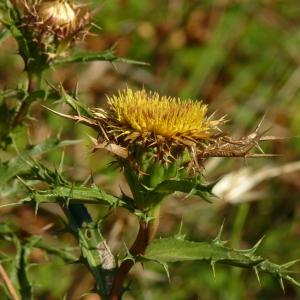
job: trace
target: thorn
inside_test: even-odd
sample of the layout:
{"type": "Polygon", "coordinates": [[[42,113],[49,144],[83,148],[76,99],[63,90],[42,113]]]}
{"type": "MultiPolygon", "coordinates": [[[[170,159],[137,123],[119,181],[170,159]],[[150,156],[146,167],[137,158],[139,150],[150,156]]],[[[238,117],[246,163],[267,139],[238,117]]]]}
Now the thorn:
{"type": "Polygon", "coordinates": [[[258,269],[255,265],[254,270],[255,274],[259,284],[261,287],[261,283],[260,276],[258,270],[258,269]]]}
{"type": "Polygon", "coordinates": [[[215,265],[216,261],[212,260],[211,261],[211,265],[214,279],[216,279],[215,265]]]}
{"type": "Polygon", "coordinates": [[[274,157],[280,157],[283,155],[275,154],[249,154],[245,155],[245,158],[259,158],[274,157]]]}
{"type": "Polygon", "coordinates": [[[254,132],[258,132],[262,125],[262,124],[264,121],[266,117],[266,113],[264,113],[264,114],[256,127],[254,132]]]}
{"type": "Polygon", "coordinates": [[[282,276],[280,274],[279,276],[279,282],[282,290],[285,295],[285,288],[282,276]]]}
{"type": "Polygon", "coordinates": [[[35,208],[34,212],[35,210],[35,215],[39,214],[38,213],[39,206],[39,202],[35,201],[35,208]]]}
{"type": "Polygon", "coordinates": [[[258,143],[256,143],[256,147],[260,153],[261,154],[265,154],[265,153],[258,143]]]}
{"type": "Polygon", "coordinates": [[[87,134],[88,137],[95,146],[98,144],[98,140],[91,136],[92,135],[87,134]]]}
{"type": "Polygon", "coordinates": [[[111,61],[111,64],[115,72],[119,73],[119,71],[116,64],[115,65],[114,61],[111,61]]]}
{"type": "Polygon", "coordinates": [[[264,236],[260,239],[259,239],[257,243],[250,249],[249,248],[249,253],[254,254],[264,239],[266,237],[264,236]]]}
{"type": "Polygon", "coordinates": [[[11,207],[21,205],[25,204],[23,203],[26,202],[27,199],[25,197],[25,201],[23,198],[23,200],[19,202],[9,203],[1,205],[0,204],[0,209],[6,207],[11,207]]]}
{"type": "Polygon", "coordinates": [[[92,174],[89,174],[85,180],[83,182],[81,186],[86,186],[91,179],[92,178],[92,174]]]}
{"type": "Polygon", "coordinates": [[[58,174],[61,175],[63,171],[63,167],[64,163],[65,152],[63,150],[62,153],[58,169],[58,174]]]}
{"type": "Polygon", "coordinates": [[[126,257],[123,259],[125,260],[129,259],[134,261],[134,259],[130,252],[130,251],[125,242],[124,240],[123,243],[123,244],[125,248],[126,253],[126,257]]]}
{"type": "Polygon", "coordinates": [[[224,226],[225,220],[226,219],[224,219],[220,228],[215,239],[214,238],[213,243],[221,245],[225,244],[225,242],[222,242],[221,238],[224,226]]]}
{"type": "Polygon", "coordinates": [[[59,116],[70,119],[74,120],[78,120],[77,117],[72,116],[58,112],[54,110],[49,108],[49,107],[42,105],[41,106],[53,113],[59,116]]]}
{"type": "Polygon", "coordinates": [[[74,93],[74,97],[77,98],[79,91],[79,84],[77,81],[75,86],[74,93]]]}
{"type": "Polygon", "coordinates": [[[185,238],[185,234],[182,233],[183,220],[181,220],[178,233],[175,235],[175,238],[178,240],[184,240],[185,238]]]}
{"type": "Polygon", "coordinates": [[[33,193],[34,191],[35,190],[31,188],[21,177],[17,176],[16,176],[18,180],[22,183],[29,192],[33,193]]]}
{"type": "Polygon", "coordinates": [[[298,260],[294,260],[286,263],[282,265],[281,264],[281,268],[287,269],[299,262],[300,262],[300,259],[296,259],[298,260]]]}
{"type": "Polygon", "coordinates": [[[170,283],[171,279],[170,281],[170,275],[167,263],[161,263],[166,273],[169,283],[170,283]]]}
{"type": "Polygon", "coordinates": [[[283,137],[285,136],[281,137],[273,136],[269,136],[265,135],[267,136],[261,136],[260,141],[269,141],[284,140],[291,139],[291,137],[283,137]]]}
{"type": "Polygon", "coordinates": [[[185,195],[184,200],[189,199],[189,198],[197,193],[197,190],[194,188],[192,188],[189,193],[185,195]]]}
{"type": "Polygon", "coordinates": [[[46,79],[45,80],[46,84],[52,89],[57,92],[59,92],[59,90],[56,86],[51,83],[46,79]]]}

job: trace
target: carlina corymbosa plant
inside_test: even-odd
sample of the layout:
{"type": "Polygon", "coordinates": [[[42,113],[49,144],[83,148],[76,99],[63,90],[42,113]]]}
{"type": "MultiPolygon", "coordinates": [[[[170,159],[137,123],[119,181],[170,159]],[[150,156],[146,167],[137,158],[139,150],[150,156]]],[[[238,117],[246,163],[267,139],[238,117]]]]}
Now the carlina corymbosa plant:
{"type": "Polygon", "coordinates": [[[92,138],[94,150],[105,149],[113,154],[115,158],[115,164],[123,171],[132,195],[125,195],[117,206],[125,206],[138,217],[140,227],[135,241],[124,258],[116,263],[107,247],[99,256],[111,258],[110,264],[115,267],[111,271],[110,280],[106,281],[110,293],[106,295],[111,299],[119,300],[124,290],[124,284],[129,271],[135,263],[153,260],[164,265],[169,262],[189,260],[209,260],[214,271],[215,263],[225,263],[254,269],[257,275],[260,270],[266,272],[272,273],[280,279],[284,278],[300,285],[286,273],[289,264],[283,266],[275,265],[256,255],[256,250],[260,243],[259,241],[252,249],[240,251],[225,247],[225,242],[221,240],[221,231],[215,240],[210,243],[197,243],[178,238],[154,239],[159,220],[159,210],[163,200],[177,191],[199,196],[209,202],[213,185],[204,185],[201,174],[203,170],[203,162],[210,157],[250,157],[269,156],[263,153],[255,153],[255,149],[261,151],[259,142],[274,138],[258,134],[259,126],[251,135],[235,140],[223,132],[221,128],[225,121],[225,117],[216,118],[215,114],[208,115],[207,106],[201,102],[162,96],[155,92],[148,92],[144,89],[136,91],[128,88],[115,95],[107,98],[107,109],[85,107],[75,99],[61,90],[62,99],[74,109],[76,115],[69,115],[52,111],[61,116],[92,127],[97,133],[97,139],[92,138]]]}
{"type": "Polygon", "coordinates": [[[260,132],[260,125],[250,135],[235,139],[223,130],[226,117],[208,112],[208,106],[202,102],[189,99],[185,100],[162,95],[145,89],[134,90],[129,87],[107,98],[106,108],[94,108],[84,105],[77,93],[68,93],[61,84],[57,89],[54,84],[46,84],[45,76],[55,71],[57,66],[67,65],[74,62],[105,61],[146,65],[139,62],[115,56],[111,49],[98,53],[76,51],[76,43],[84,40],[91,27],[91,13],[88,8],[67,0],[43,1],[13,1],[5,0],[0,2],[1,22],[0,43],[10,36],[17,41],[19,54],[23,60],[25,77],[17,88],[1,91],[0,111],[6,117],[0,120],[0,198],[2,207],[26,205],[33,206],[38,215],[41,204],[51,203],[63,211],[63,226],[75,237],[76,249],[62,248],[47,242],[42,235],[23,236],[21,230],[6,222],[0,223],[0,235],[3,241],[13,245],[14,253],[0,255],[0,277],[3,282],[5,298],[30,300],[35,299],[35,291],[29,271],[33,248],[59,257],[67,263],[84,265],[92,275],[95,283],[91,292],[99,295],[102,300],[120,300],[128,290],[128,275],[133,265],[153,262],[161,264],[168,273],[168,263],[183,261],[207,261],[215,274],[215,265],[219,263],[253,270],[259,280],[261,272],[270,274],[279,280],[283,289],[285,280],[299,287],[300,283],[291,276],[290,267],[294,265],[295,261],[280,265],[272,263],[256,253],[261,241],[249,249],[238,250],[226,245],[221,236],[222,228],[212,241],[196,242],[188,240],[181,234],[163,238],[156,237],[159,220],[159,211],[164,200],[176,192],[197,196],[209,202],[213,199],[212,190],[214,184],[206,184],[203,177],[204,161],[211,157],[238,157],[247,158],[266,157],[259,146],[262,141],[276,139],[260,132]],[[100,149],[108,151],[113,157],[112,165],[124,174],[129,191],[118,196],[108,193],[89,178],[83,182],[73,180],[64,174],[64,154],[58,167],[51,170],[49,161],[42,162],[41,155],[79,142],[52,138],[33,146],[29,137],[22,130],[31,122],[30,113],[31,104],[41,99],[46,112],[50,111],[60,116],[91,127],[97,133],[91,139],[93,152],[100,149]],[[132,245],[126,244],[116,251],[106,239],[105,224],[107,217],[116,207],[125,209],[138,220],[139,230],[132,245]],[[53,101],[65,103],[71,107],[72,114],[53,110],[53,101]],[[104,211],[99,218],[92,217],[88,205],[93,205],[94,210],[104,211]],[[20,150],[17,143],[19,139],[26,142],[20,150]],[[2,155],[8,159],[2,161],[2,155]]]}

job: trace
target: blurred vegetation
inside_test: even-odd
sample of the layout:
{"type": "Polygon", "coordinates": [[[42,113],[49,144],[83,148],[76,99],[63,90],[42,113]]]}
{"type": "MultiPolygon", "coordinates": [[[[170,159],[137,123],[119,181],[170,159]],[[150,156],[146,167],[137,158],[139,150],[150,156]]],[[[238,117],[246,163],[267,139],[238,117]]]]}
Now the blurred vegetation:
{"type": "MultiPolygon", "coordinates": [[[[265,152],[279,155],[278,157],[253,160],[243,160],[211,159],[207,161],[205,175],[208,181],[219,179],[225,174],[247,167],[254,172],[238,182],[242,186],[252,179],[257,172],[271,167],[280,170],[275,175],[262,177],[247,195],[241,193],[239,201],[234,201],[225,193],[211,205],[193,198],[185,199],[179,195],[165,202],[162,209],[158,237],[178,233],[182,221],[182,231],[188,238],[201,241],[214,238],[224,220],[224,238],[232,241],[232,247],[249,248],[265,235],[258,253],[280,263],[299,258],[300,240],[300,177],[299,165],[287,173],[282,166],[299,161],[300,145],[299,135],[300,127],[300,7],[297,1],[277,0],[242,0],[238,1],[214,0],[199,1],[185,0],[150,1],[128,0],[95,1],[93,5],[96,13],[94,21],[102,30],[94,29],[97,35],[90,35],[81,47],[90,50],[104,50],[114,46],[117,55],[151,63],[148,67],[104,62],[94,62],[68,67],[58,66],[55,73],[49,70],[50,84],[57,85],[60,81],[66,90],[76,90],[77,84],[82,99],[89,105],[104,106],[106,94],[111,94],[126,85],[156,90],[160,93],[194,99],[202,99],[220,114],[228,114],[227,130],[238,136],[248,133],[254,129],[265,114],[261,130],[270,129],[269,133],[276,136],[289,138],[265,146],[265,152]]],[[[147,264],[145,270],[135,267],[131,276],[138,280],[133,283],[125,299],[215,299],[225,300],[254,299],[300,299],[300,289],[287,284],[283,294],[279,282],[267,275],[261,275],[261,286],[252,272],[217,265],[215,279],[210,267],[203,263],[185,262],[170,266],[170,283],[161,265],[147,264]]],[[[92,279],[86,270],[71,264],[67,266],[60,258],[55,256],[47,257],[41,249],[34,249],[29,258],[33,265],[28,271],[40,300],[57,300],[67,293],[67,299],[76,299],[94,285],[92,279]]],[[[19,235],[24,238],[38,234],[45,240],[58,247],[72,246],[75,242],[70,234],[62,231],[62,212],[52,204],[41,205],[37,216],[31,206],[1,208],[0,223],[7,222],[18,228],[19,235]]],[[[124,180],[116,171],[108,167],[111,157],[101,151],[91,154],[86,146],[79,144],[66,147],[65,163],[68,176],[74,180],[83,180],[92,173],[95,183],[117,195],[125,188],[124,180]]],[[[66,139],[82,139],[88,143],[88,134],[93,134],[81,125],[76,126],[44,110],[41,101],[33,105],[31,112],[33,119],[29,120],[26,129],[15,129],[17,149],[23,149],[28,130],[34,144],[59,134],[66,139]]],[[[16,47],[14,40],[9,37],[0,47],[0,89],[8,89],[25,83],[17,81],[23,67],[19,58],[14,54],[16,47]]],[[[127,233],[137,224],[123,209],[117,209],[108,219],[105,226],[109,243],[115,249],[125,241],[133,240],[127,233]]],[[[57,150],[44,156],[50,167],[59,165],[62,150],[57,150]]],[[[0,245],[3,253],[14,251],[10,241],[1,240],[0,245]]],[[[3,191],[0,197],[3,204],[14,200],[9,197],[10,191],[3,191]]],[[[5,116],[0,105],[1,131],[5,130],[5,116]]],[[[91,212],[96,216],[106,213],[90,206],[91,212]]],[[[11,159],[0,151],[1,162],[11,159]]],[[[83,299],[99,299],[94,294],[83,299]]],[[[4,293],[0,292],[0,299],[6,299],[4,293]]],[[[295,270],[300,270],[297,264],[295,270]]]]}

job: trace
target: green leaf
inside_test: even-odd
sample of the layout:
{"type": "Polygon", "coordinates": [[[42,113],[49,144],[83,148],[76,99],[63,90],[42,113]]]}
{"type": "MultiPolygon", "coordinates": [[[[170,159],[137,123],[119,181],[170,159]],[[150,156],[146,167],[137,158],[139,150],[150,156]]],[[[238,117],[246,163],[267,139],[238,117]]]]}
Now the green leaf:
{"type": "Polygon", "coordinates": [[[195,242],[173,238],[165,238],[163,239],[154,240],[149,246],[146,251],[145,256],[148,259],[164,263],[181,261],[200,260],[206,260],[229,264],[232,265],[251,267],[260,263],[263,259],[259,257],[250,258],[245,252],[236,250],[226,247],[207,242],[195,242]]]}
{"type": "Polygon", "coordinates": [[[127,203],[119,198],[105,192],[98,187],[94,186],[89,187],[81,186],[69,186],[54,186],[52,189],[40,191],[32,191],[31,195],[25,199],[21,200],[24,202],[33,200],[37,202],[37,204],[43,203],[60,202],[66,203],[68,202],[75,203],[73,202],[79,203],[100,204],[112,206],[117,207],[125,207],[130,208],[127,203]]]}
{"type": "Polygon", "coordinates": [[[78,115],[82,115],[82,114],[89,117],[93,117],[93,113],[92,112],[89,108],[79,101],[74,97],[70,95],[66,92],[62,86],[61,85],[60,91],[60,95],[61,99],[69,105],[73,110],[77,112],[78,115]]]}
{"type": "Polygon", "coordinates": [[[50,152],[55,149],[78,143],[78,141],[61,141],[58,139],[50,139],[42,143],[32,146],[26,151],[22,153],[18,156],[7,162],[3,163],[0,162],[0,187],[2,186],[12,178],[15,176],[24,172],[31,168],[30,161],[34,158],[45,153],[50,152]]]}
{"type": "Polygon", "coordinates": [[[27,60],[31,57],[31,53],[29,44],[27,40],[22,31],[18,29],[18,27],[12,24],[10,24],[9,27],[9,29],[14,38],[17,40],[19,47],[19,52],[27,64],[27,60]]]}
{"type": "Polygon", "coordinates": [[[53,61],[52,64],[53,66],[71,63],[82,62],[100,61],[117,62],[124,63],[142,65],[147,65],[147,63],[142,62],[128,59],[115,56],[112,50],[111,49],[98,53],[81,53],[66,57],[67,58],[61,58],[53,61]]]}
{"type": "Polygon", "coordinates": [[[211,192],[213,185],[206,185],[200,184],[191,180],[166,180],[159,184],[154,190],[154,192],[158,193],[171,194],[175,192],[176,191],[182,192],[188,194],[196,195],[201,197],[205,200],[211,203],[210,198],[212,196],[212,192],[211,192]]]}
{"type": "Polygon", "coordinates": [[[257,245],[250,249],[244,250],[237,250],[229,247],[225,247],[218,239],[211,242],[194,242],[186,240],[173,238],[164,238],[155,240],[148,246],[144,255],[141,259],[145,260],[158,262],[162,264],[181,261],[207,261],[211,263],[212,267],[217,263],[240,267],[247,268],[268,273],[279,279],[284,279],[299,287],[300,287],[300,283],[290,276],[290,272],[288,269],[294,262],[281,265],[275,264],[264,258],[255,255],[255,251],[257,250],[257,245]]]}

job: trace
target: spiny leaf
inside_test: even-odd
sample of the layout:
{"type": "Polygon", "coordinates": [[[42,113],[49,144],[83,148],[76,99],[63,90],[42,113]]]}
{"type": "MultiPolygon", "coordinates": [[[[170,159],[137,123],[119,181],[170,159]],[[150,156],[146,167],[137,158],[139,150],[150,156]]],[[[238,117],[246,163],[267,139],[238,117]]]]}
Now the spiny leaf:
{"type": "Polygon", "coordinates": [[[283,288],[283,279],[299,287],[300,287],[300,283],[290,276],[290,271],[286,269],[295,263],[295,261],[281,265],[275,264],[259,256],[254,255],[253,251],[238,250],[216,244],[214,242],[195,242],[184,240],[180,240],[173,238],[156,239],[151,243],[146,250],[145,255],[140,259],[142,260],[155,261],[161,263],[159,264],[180,261],[194,261],[192,260],[208,261],[212,264],[219,263],[240,267],[254,269],[259,281],[258,271],[262,271],[270,274],[279,279],[279,280],[283,288]]]}
{"type": "Polygon", "coordinates": [[[81,203],[98,204],[107,205],[115,207],[125,207],[130,208],[127,203],[119,198],[107,193],[99,188],[94,186],[90,187],[77,186],[73,185],[74,186],[56,186],[48,190],[36,191],[32,192],[31,195],[21,200],[24,202],[30,201],[32,200],[38,203],[50,203],[59,202],[67,204],[67,202],[74,203],[81,203]]]}
{"type": "Polygon", "coordinates": [[[180,240],[172,238],[166,238],[153,241],[146,250],[145,257],[148,259],[163,262],[190,261],[188,260],[212,260],[217,263],[221,263],[245,267],[251,267],[260,263],[263,259],[260,257],[250,257],[237,250],[207,242],[194,242],[186,240],[180,240]]]}
{"type": "Polygon", "coordinates": [[[74,97],[70,95],[64,90],[63,86],[61,86],[60,89],[60,95],[61,99],[69,105],[72,109],[76,111],[79,116],[83,114],[84,115],[90,117],[94,116],[93,115],[89,108],[79,101],[74,97]]]}
{"type": "Polygon", "coordinates": [[[55,149],[78,143],[78,141],[61,141],[58,139],[50,139],[42,143],[32,146],[26,151],[25,151],[18,156],[11,160],[5,163],[0,163],[0,187],[2,186],[13,177],[26,171],[31,168],[29,161],[33,158],[45,153],[50,152],[55,149]]]}
{"type": "Polygon", "coordinates": [[[71,63],[80,62],[102,61],[106,61],[114,63],[116,62],[132,64],[143,65],[148,65],[147,63],[128,59],[120,57],[115,56],[112,50],[110,49],[99,53],[81,53],[72,55],[65,58],[61,58],[53,61],[52,64],[53,66],[71,63]]]}
{"type": "Polygon", "coordinates": [[[211,202],[209,196],[212,196],[211,189],[212,191],[212,186],[210,185],[205,185],[193,182],[194,181],[186,180],[166,180],[159,184],[154,190],[154,192],[159,193],[171,194],[172,193],[176,191],[177,191],[189,194],[193,194],[201,197],[205,200],[209,202],[211,202]]]}

